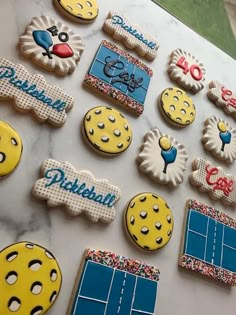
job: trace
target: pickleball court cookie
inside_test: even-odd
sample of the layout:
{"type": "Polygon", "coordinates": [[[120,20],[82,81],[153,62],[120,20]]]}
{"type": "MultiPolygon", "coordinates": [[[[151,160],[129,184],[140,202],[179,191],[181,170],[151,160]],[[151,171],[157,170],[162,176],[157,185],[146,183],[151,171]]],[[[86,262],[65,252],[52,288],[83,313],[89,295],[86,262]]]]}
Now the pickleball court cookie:
{"type": "Polygon", "coordinates": [[[24,34],[19,38],[19,45],[21,53],[26,57],[33,60],[32,61],[47,70],[56,72],[59,75],[64,76],[73,72],[74,71],[84,49],[84,46],[80,36],[76,34],[68,27],[64,24],[53,19],[53,18],[46,16],[39,17],[33,17],[31,22],[27,27],[24,34]]]}
{"type": "Polygon", "coordinates": [[[97,0],[88,0],[90,1],[84,0],[54,0],[54,3],[60,12],[69,18],[76,22],[81,23],[90,23],[94,21],[98,15],[99,11],[97,0]]]}
{"type": "Polygon", "coordinates": [[[124,214],[124,223],[128,233],[133,242],[141,248],[148,251],[154,251],[159,249],[165,246],[169,241],[172,235],[174,222],[173,221],[173,216],[171,211],[165,200],[161,197],[157,195],[150,193],[140,193],[131,199],[124,214]]]}
{"type": "Polygon", "coordinates": [[[23,147],[22,141],[20,135],[8,124],[6,122],[0,121],[0,179],[8,175],[15,170],[19,163],[22,155],[23,147]]]}
{"type": "Polygon", "coordinates": [[[186,92],[178,88],[168,88],[163,91],[158,100],[160,112],[167,122],[174,126],[182,128],[187,126],[191,124],[195,120],[196,114],[196,109],[194,104],[192,100],[186,93],[186,92]]]}
{"type": "Polygon", "coordinates": [[[83,130],[86,138],[89,143],[98,151],[102,153],[113,155],[118,154],[124,151],[128,148],[131,143],[132,139],[132,131],[130,126],[128,122],[122,114],[116,110],[108,107],[102,106],[98,106],[88,111],[85,116],[83,122],[83,130]]]}
{"type": "Polygon", "coordinates": [[[7,247],[0,252],[0,263],[1,267],[0,282],[1,301],[0,306],[0,313],[6,315],[41,315],[46,314],[55,302],[60,291],[62,279],[60,268],[55,258],[50,251],[41,246],[28,242],[19,242],[7,247]]]}

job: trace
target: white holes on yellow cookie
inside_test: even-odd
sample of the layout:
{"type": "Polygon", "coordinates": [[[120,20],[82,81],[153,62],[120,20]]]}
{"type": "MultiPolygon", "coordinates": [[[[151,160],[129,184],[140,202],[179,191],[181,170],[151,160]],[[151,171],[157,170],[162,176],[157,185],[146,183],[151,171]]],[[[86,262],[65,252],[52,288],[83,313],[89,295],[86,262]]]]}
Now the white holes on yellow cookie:
{"type": "Polygon", "coordinates": [[[20,299],[16,297],[13,297],[9,300],[8,305],[8,309],[12,312],[16,312],[20,309],[21,305],[21,303],[20,299]]]}

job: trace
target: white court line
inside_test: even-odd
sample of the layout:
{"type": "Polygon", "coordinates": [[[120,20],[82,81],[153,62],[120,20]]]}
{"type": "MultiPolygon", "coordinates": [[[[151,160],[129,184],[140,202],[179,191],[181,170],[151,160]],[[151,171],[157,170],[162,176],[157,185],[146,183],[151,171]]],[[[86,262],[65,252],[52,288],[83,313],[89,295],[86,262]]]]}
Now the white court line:
{"type": "Polygon", "coordinates": [[[107,301],[106,302],[106,306],[104,311],[104,315],[106,315],[108,303],[109,301],[111,291],[114,278],[115,273],[115,269],[113,269],[112,279],[111,280],[110,287],[108,293],[107,301]]]}
{"type": "Polygon", "coordinates": [[[79,297],[84,299],[98,302],[105,304],[108,302],[98,299],[92,298],[87,296],[79,295],[79,297]]]}
{"type": "Polygon", "coordinates": [[[136,293],[137,281],[137,276],[135,279],[135,282],[133,294],[131,306],[130,313],[129,315],[131,315],[133,308],[134,301],[136,293]]]}
{"type": "Polygon", "coordinates": [[[206,258],[206,253],[208,241],[208,236],[209,222],[210,221],[208,216],[207,226],[206,235],[205,249],[204,252],[204,261],[206,258]]]}

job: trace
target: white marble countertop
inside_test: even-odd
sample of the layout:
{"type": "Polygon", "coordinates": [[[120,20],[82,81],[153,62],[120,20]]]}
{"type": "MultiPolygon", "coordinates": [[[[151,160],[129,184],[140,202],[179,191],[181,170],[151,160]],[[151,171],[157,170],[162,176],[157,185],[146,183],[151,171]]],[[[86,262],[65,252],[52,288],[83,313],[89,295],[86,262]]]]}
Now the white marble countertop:
{"type": "MultiPolygon", "coordinates": [[[[1,182],[0,193],[0,247],[3,248],[13,242],[26,240],[38,243],[50,249],[58,259],[63,273],[63,286],[57,301],[48,314],[52,315],[65,314],[73,285],[83,252],[86,248],[105,249],[133,258],[141,259],[160,268],[161,274],[156,313],[164,315],[174,314],[178,315],[221,314],[225,311],[233,314],[236,304],[236,290],[206,279],[193,273],[180,270],[177,265],[185,203],[186,199],[193,198],[214,206],[235,218],[235,211],[224,206],[219,202],[210,200],[206,194],[201,194],[187,182],[192,160],[199,156],[215,161],[202,147],[201,140],[203,121],[213,114],[225,119],[234,127],[235,121],[209,101],[206,96],[207,88],[193,97],[197,110],[196,121],[190,126],[182,130],[173,129],[161,118],[157,105],[157,99],[162,90],[175,85],[166,73],[170,51],[180,47],[195,54],[206,66],[206,83],[213,79],[223,82],[229,87],[235,88],[236,62],[230,57],[194,32],[149,0],[121,0],[117,1],[99,0],[100,13],[96,21],[89,25],[82,25],[71,22],[58,13],[49,0],[0,0],[1,56],[6,57],[15,63],[22,63],[30,72],[43,74],[49,84],[60,86],[66,92],[75,98],[75,106],[69,114],[68,119],[63,127],[54,129],[45,124],[37,123],[30,115],[17,113],[10,102],[0,102],[0,119],[9,123],[21,134],[24,145],[23,158],[17,170],[1,182]],[[146,101],[144,114],[137,119],[118,106],[114,105],[125,114],[133,128],[133,141],[129,149],[119,156],[112,158],[104,158],[93,152],[82,139],[80,132],[81,122],[85,113],[92,107],[102,104],[113,105],[112,101],[99,96],[82,87],[83,79],[102,39],[113,40],[101,30],[105,17],[110,9],[117,10],[128,15],[130,19],[139,24],[157,38],[161,46],[155,61],[149,63],[144,60],[154,71],[146,101]],[[38,178],[40,165],[48,158],[53,158],[59,161],[68,160],[78,169],[88,169],[98,178],[106,178],[121,188],[122,196],[116,207],[116,220],[109,225],[91,223],[85,216],[71,217],[61,208],[48,209],[45,202],[40,202],[31,197],[31,187],[38,178]],[[81,61],[73,74],[64,78],[59,78],[55,75],[42,70],[21,56],[16,46],[18,39],[33,16],[50,15],[65,22],[76,32],[80,34],[86,46],[81,61]],[[166,247],[155,253],[140,252],[126,236],[122,224],[122,216],[126,204],[136,193],[150,191],[164,197],[172,209],[175,221],[174,233],[170,242],[166,247]],[[156,184],[139,172],[135,162],[144,134],[150,129],[155,127],[177,138],[182,143],[186,145],[189,157],[183,183],[173,190],[161,185],[156,184]]],[[[235,165],[228,166],[219,162],[227,172],[236,175],[235,165]]]]}

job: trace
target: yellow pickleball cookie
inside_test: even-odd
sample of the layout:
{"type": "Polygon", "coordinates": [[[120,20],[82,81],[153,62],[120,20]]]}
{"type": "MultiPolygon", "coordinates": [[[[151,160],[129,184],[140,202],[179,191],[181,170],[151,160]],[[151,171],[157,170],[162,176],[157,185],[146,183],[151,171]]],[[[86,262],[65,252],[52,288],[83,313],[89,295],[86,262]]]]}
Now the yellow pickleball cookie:
{"type": "Polygon", "coordinates": [[[0,252],[0,264],[1,268],[0,277],[0,289],[1,295],[0,314],[5,315],[44,315],[54,303],[60,291],[62,278],[61,277],[61,272],[57,262],[53,255],[46,249],[38,245],[33,244],[29,242],[19,242],[21,243],[16,243],[6,248],[0,252]]]}
{"type": "Polygon", "coordinates": [[[114,109],[108,107],[102,106],[98,106],[88,111],[84,118],[83,125],[85,135],[88,141],[92,144],[94,148],[103,153],[110,154],[118,154],[126,150],[129,146],[132,140],[132,131],[130,126],[128,122],[121,113],[114,109]]]}
{"type": "Polygon", "coordinates": [[[186,92],[178,88],[166,88],[162,93],[159,100],[159,107],[162,114],[167,121],[171,124],[178,127],[185,127],[190,124],[195,120],[196,114],[196,110],[192,100],[186,93],[186,92]]]}
{"type": "Polygon", "coordinates": [[[20,161],[22,153],[23,148],[22,141],[19,135],[11,126],[6,123],[2,121],[0,121],[0,178],[5,176],[11,173],[17,166],[20,161]]]}
{"type": "Polygon", "coordinates": [[[90,1],[84,0],[54,0],[55,5],[56,5],[61,12],[65,14],[70,18],[71,18],[76,22],[85,23],[89,23],[93,21],[98,15],[99,10],[98,8],[98,4],[96,0],[88,0],[90,1]]]}
{"type": "Polygon", "coordinates": [[[141,248],[149,251],[153,251],[161,248],[165,246],[169,241],[171,237],[173,230],[173,217],[172,213],[165,200],[159,196],[151,193],[142,193],[135,196],[129,203],[125,213],[125,223],[128,233],[134,242],[141,248]]]}

